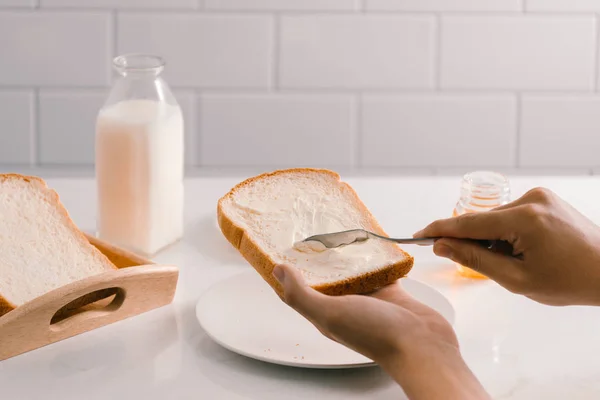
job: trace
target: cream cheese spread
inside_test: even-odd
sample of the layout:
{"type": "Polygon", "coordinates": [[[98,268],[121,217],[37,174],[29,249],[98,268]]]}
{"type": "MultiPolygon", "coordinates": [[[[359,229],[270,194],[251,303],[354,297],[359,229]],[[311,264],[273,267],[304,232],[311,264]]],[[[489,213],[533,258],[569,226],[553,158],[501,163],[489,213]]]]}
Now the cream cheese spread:
{"type": "Polygon", "coordinates": [[[317,242],[300,242],[309,236],[358,228],[373,229],[360,211],[348,198],[349,194],[341,190],[330,190],[331,194],[317,193],[314,189],[309,192],[299,184],[288,179],[280,179],[271,191],[263,181],[257,189],[252,184],[235,193],[224,206],[229,207],[228,214],[237,214],[235,222],[249,231],[251,240],[265,250],[276,263],[286,263],[294,265],[303,271],[310,284],[342,280],[387,266],[397,256],[388,245],[384,245],[379,241],[371,240],[334,249],[325,249],[323,245],[317,242]]]}

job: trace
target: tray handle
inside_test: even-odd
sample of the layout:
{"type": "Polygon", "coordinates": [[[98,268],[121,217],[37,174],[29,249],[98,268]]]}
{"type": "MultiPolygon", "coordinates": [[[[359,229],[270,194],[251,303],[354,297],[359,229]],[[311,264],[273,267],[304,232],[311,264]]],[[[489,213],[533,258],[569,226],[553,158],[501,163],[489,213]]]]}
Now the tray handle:
{"type": "MultiPolygon", "coordinates": [[[[93,294],[97,300],[90,304],[86,304],[76,307],[71,307],[65,311],[66,305],[60,308],[53,316],[50,322],[50,330],[56,332],[64,329],[68,329],[72,326],[78,326],[87,323],[86,321],[91,319],[104,317],[111,313],[116,313],[125,302],[127,296],[127,291],[119,287],[105,288],[97,292],[93,292],[83,295],[85,299],[93,294]]],[[[82,298],[80,296],[76,301],[82,298]]]]}
{"type": "Polygon", "coordinates": [[[0,320],[0,360],[70,337],[134,316],[170,303],[174,297],[178,276],[178,269],[173,266],[151,265],[140,265],[107,272],[70,284],[43,295],[3,316],[0,320]],[[116,290],[113,300],[103,308],[91,310],[84,310],[53,324],[52,319],[58,311],[73,301],[97,291],[111,289],[116,290]]]}

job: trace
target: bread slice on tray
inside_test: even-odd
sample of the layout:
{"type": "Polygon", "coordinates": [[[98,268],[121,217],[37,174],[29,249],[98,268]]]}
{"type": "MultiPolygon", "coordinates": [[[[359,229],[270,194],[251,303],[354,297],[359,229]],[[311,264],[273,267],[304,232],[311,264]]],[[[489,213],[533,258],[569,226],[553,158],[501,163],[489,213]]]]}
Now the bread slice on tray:
{"type": "Polygon", "coordinates": [[[289,264],[301,270],[309,285],[319,291],[330,295],[361,294],[371,292],[406,275],[413,266],[413,258],[394,243],[377,240],[372,240],[335,249],[323,249],[316,246],[299,246],[298,242],[312,235],[361,228],[386,236],[382,228],[352,188],[341,180],[337,173],[326,170],[301,168],[277,171],[260,175],[240,183],[219,200],[217,210],[219,226],[227,239],[277,292],[281,293],[280,285],[272,276],[272,270],[278,264],[289,264]]]}
{"type": "MultiPolygon", "coordinates": [[[[14,174],[0,174],[0,316],[48,292],[75,281],[107,271],[117,269],[104,254],[91,245],[83,233],[78,230],[60,201],[56,192],[48,188],[42,179],[14,174]]],[[[91,297],[81,301],[82,305],[98,299],[91,297]]]]}

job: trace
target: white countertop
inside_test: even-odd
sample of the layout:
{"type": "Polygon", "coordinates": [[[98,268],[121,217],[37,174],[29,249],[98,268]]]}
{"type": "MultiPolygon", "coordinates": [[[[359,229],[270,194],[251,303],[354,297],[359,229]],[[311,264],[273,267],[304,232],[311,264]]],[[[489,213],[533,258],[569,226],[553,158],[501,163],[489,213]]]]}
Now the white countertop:
{"type": "MultiPolygon", "coordinates": [[[[216,200],[243,177],[189,179],[186,184],[186,238],[156,257],[155,261],[180,266],[179,286],[172,305],[0,362],[0,397],[9,400],[48,399],[216,399],[220,400],[341,399],[359,399],[387,400],[403,398],[401,390],[378,368],[330,371],[298,369],[267,364],[239,356],[216,345],[203,333],[195,317],[195,305],[201,293],[218,280],[251,268],[225,240],[217,229],[215,216],[216,200]]],[[[552,308],[510,294],[491,281],[471,281],[457,277],[452,264],[433,255],[430,248],[406,247],[415,257],[415,266],[409,276],[433,286],[448,297],[457,312],[456,329],[465,359],[493,396],[498,399],[600,399],[600,308],[580,307],[552,308]]],[[[396,236],[410,235],[434,219],[449,216],[457,198],[460,179],[456,177],[374,178],[347,178],[387,231],[396,236]]],[[[533,186],[545,186],[552,189],[595,221],[600,224],[600,179],[589,177],[573,178],[563,177],[519,178],[512,179],[515,197],[533,186]]],[[[58,191],[76,223],[84,230],[93,232],[95,224],[95,188],[93,179],[54,179],[47,182],[58,191]]]]}

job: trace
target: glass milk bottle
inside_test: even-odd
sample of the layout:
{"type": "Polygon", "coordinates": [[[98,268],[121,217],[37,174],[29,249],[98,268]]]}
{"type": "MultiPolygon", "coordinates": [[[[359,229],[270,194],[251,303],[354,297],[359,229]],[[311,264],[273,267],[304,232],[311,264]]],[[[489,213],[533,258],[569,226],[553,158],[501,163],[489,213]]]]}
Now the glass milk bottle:
{"type": "Polygon", "coordinates": [[[149,257],[183,236],[183,218],[184,196],[183,180],[184,168],[184,125],[181,109],[167,84],[160,76],[165,67],[164,61],[158,56],[133,54],[116,57],[112,62],[118,75],[104,105],[98,113],[96,129],[96,171],[98,198],[97,236],[110,243],[149,257]]]}
{"type": "MultiPolygon", "coordinates": [[[[487,171],[476,171],[464,175],[461,186],[460,197],[453,212],[453,216],[457,216],[468,213],[486,212],[492,209],[510,202],[510,184],[508,179],[503,175],[498,173],[487,171]]],[[[467,267],[457,264],[458,271],[463,276],[473,278],[486,279],[485,276],[467,267]]]]}

